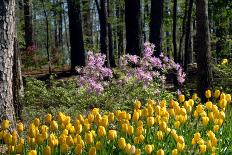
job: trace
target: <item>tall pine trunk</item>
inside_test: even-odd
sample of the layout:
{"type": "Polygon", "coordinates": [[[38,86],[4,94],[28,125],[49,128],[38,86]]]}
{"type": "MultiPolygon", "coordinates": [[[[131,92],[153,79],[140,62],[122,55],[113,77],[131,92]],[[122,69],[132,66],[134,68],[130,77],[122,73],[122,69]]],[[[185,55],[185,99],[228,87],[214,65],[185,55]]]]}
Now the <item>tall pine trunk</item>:
{"type": "Polygon", "coordinates": [[[193,52],[191,47],[191,38],[192,34],[191,30],[192,24],[191,26],[192,20],[191,21],[192,17],[192,12],[193,4],[193,0],[189,0],[188,11],[187,16],[186,29],[185,44],[184,57],[185,55],[184,62],[184,68],[185,72],[187,72],[188,66],[188,65],[190,62],[191,56],[193,52]]]}
{"type": "Polygon", "coordinates": [[[117,44],[118,48],[117,46],[118,52],[118,61],[120,57],[120,56],[124,54],[124,30],[123,32],[124,28],[124,24],[121,23],[124,23],[124,14],[123,10],[124,11],[122,7],[121,8],[120,3],[117,2],[116,14],[117,18],[117,37],[118,41],[117,39],[118,46],[117,44]]]}
{"type": "Polygon", "coordinates": [[[115,63],[114,53],[113,40],[113,33],[112,24],[111,24],[109,19],[112,15],[111,9],[109,8],[111,8],[109,0],[107,0],[107,5],[108,19],[107,21],[108,33],[109,49],[109,57],[110,67],[114,67],[116,66],[115,63]]]}
{"type": "Polygon", "coordinates": [[[84,38],[85,48],[89,48],[88,49],[93,47],[93,39],[92,35],[93,37],[92,27],[92,23],[91,6],[91,0],[83,0],[82,2],[82,6],[83,14],[82,12],[83,24],[83,28],[84,38]]]}
{"type": "Polygon", "coordinates": [[[162,0],[151,0],[151,8],[150,25],[150,39],[149,37],[150,42],[155,44],[155,56],[159,56],[161,52],[162,44],[162,33],[163,15],[163,5],[164,1],[162,0]]]}
{"type": "Polygon", "coordinates": [[[174,61],[177,62],[178,61],[177,56],[177,41],[175,40],[177,40],[176,36],[177,32],[176,34],[177,20],[177,0],[174,0],[173,11],[173,37],[172,35],[173,39],[173,47],[174,61]]]}
{"type": "Polygon", "coordinates": [[[133,55],[137,55],[140,56],[142,51],[142,42],[143,38],[142,29],[141,10],[141,4],[140,0],[125,0],[125,16],[126,34],[126,52],[133,55]]]}
{"type": "Polygon", "coordinates": [[[69,24],[70,43],[71,47],[71,70],[74,74],[75,72],[75,67],[78,66],[85,66],[85,53],[83,40],[82,25],[80,9],[80,0],[68,0],[68,6],[69,24]]]}
{"type": "Polygon", "coordinates": [[[12,122],[13,124],[12,128],[14,127],[15,115],[13,103],[13,90],[12,92],[13,86],[12,82],[13,74],[12,70],[13,64],[14,47],[15,29],[15,1],[13,0],[0,0],[0,17],[2,17],[0,20],[0,35],[1,33],[0,42],[0,63],[1,61],[0,68],[0,122],[2,122],[2,120],[6,119],[12,122]]]}
{"type": "Polygon", "coordinates": [[[211,87],[213,77],[212,76],[211,60],[210,41],[210,36],[208,20],[208,0],[196,0],[196,24],[197,29],[196,34],[196,49],[197,57],[198,77],[198,92],[201,98],[204,100],[204,93],[206,89],[210,89],[211,87]]]}
{"type": "Polygon", "coordinates": [[[57,20],[58,26],[58,40],[59,50],[62,51],[63,51],[63,13],[62,2],[63,4],[62,0],[58,0],[59,9],[58,14],[58,22],[57,20]]]}
{"type": "Polygon", "coordinates": [[[100,45],[101,53],[105,54],[106,56],[106,64],[109,68],[110,65],[109,54],[109,43],[108,32],[107,15],[108,17],[107,8],[107,1],[105,0],[100,0],[100,5],[98,1],[99,0],[95,0],[95,1],[97,8],[99,16],[100,26],[100,45]]]}
{"type": "Polygon", "coordinates": [[[183,43],[186,33],[186,21],[188,9],[188,1],[190,0],[186,0],[185,2],[184,15],[182,23],[182,32],[179,43],[179,47],[178,58],[178,62],[181,64],[183,64],[183,43]]]}
{"type": "Polygon", "coordinates": [[[33,41],[33,32],[32,17],[32,1],[30,0],[24,0],[24,25],[25,37],[26,49],[34,44],[33,41]]]}
{"type": "Polygon", "coordinates": [[[23,82],[21,72],[21,54],[19,48],[17,39],[15,37],[14,42],[14,48],[13,65],[13,100],[15,112],[16,117],[21,120],[22,120],[21,115],[22,110],[23,106],[21,102],[21,99],[23,95],[23,82]]]}

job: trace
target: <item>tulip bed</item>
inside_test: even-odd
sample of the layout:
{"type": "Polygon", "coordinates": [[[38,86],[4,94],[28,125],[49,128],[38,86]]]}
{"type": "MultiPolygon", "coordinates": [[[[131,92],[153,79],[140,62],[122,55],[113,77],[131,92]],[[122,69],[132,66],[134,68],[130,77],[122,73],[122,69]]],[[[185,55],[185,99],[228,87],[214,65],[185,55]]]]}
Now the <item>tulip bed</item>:
{"type": "Polygon", "coordinates": [[[29,125],[25,126],[21,123],[17,123],[16,129],[12,131],[9,130],[10,124],[9,120],[4,120],[1,125],[0,132],[0,146],[6,147],[7,154],[51,155],[70,154],[90,154],[88,155],[102,154],[106,155],[111,154],[158,154],[156,155],[170,154],[174,155],[181,154],[217,154],[222,150],[218,144],[223,139],[220,135],[221,130],[226,122],[225,119],[230,108],[231,96],[217,90],[211,95],[211,90],[206,90],[205,95],[208,101],[203,104],[195,93],[192,97],[188,99],[183,95],[179,95],[177,100],[163,101],[155,101],[150,99],[144,104],[137,100],[134,103],[134,108],[131,113],[123,110],[117,110],[113,112],[103,113],[97,108],[92,109],[86,116],[79,114],[74,119],[59,111],[56,116],[48,114],[42,118],[36,118],[29,125]]]}

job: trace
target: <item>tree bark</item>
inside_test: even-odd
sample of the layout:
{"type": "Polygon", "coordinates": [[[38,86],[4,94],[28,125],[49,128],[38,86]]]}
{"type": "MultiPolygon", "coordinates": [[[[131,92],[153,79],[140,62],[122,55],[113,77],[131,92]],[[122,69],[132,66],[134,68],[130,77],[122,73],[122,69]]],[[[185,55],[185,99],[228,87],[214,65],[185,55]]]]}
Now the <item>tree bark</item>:
{"type": "Polygon", "coordinates": [[[49,32],[49,22],[47,13],[45,9],[45,7],[44,0],[42,0],[43,10],[44,15],[45,19],[46,27],[46,46],[47,58],[49,70],[49,75],[51,75],[52,74],[51,65],[50,50],[49,51],[50,47],[49,44],[50,46],[50,40],[49,35],[50,37],[49,32]]]}
{"type": "Polygon", "coordinates": [[[140,56],[142,52],[142,42],[143,38],[142,29],[141,10],[141,5],[140,0],[125,0],[125,16],[126,34],[126,52],[132,55],[136,55],[140,56]]]}
{"type": "Polygon", "coordinates": [[[24,90],[23,87],[23,82],[21,72],[21,64],[20,60],[21,60],[20,52],[17,39],[15,37],[14,42],[14,48],[13,65],[13,98],[15,113],[17,118],[21,120],[22,120],[21,116],[22,108],[23,108],[22,106],[21,99],[23,95],[24,90]]]}
{"type": "Polygon", "coordinates": [[[150,42],[155,44],[155,56],[159,56],[161,52],[162,44],[162,33],[163,15],[163,5],[164,1],[162,0],[151,0],[151,8],[150,25],[150,42]]]}
{"type": "Polygon", "coordinates": [[[120,56],[124,54],[124,30],[123,32],[124,28],[124,24],[121,23],[124,23],[124,11],[122,7],[121,7],[119,2],[117,2],[116,14],[117,18],[117,37],[118,49],[117,47],[118,51],[118,61],[120,60],[120,56]]]}
{"type": "Polygon", "coordinates": [[[182,24],[182,34],[180,38],[179,46],[178,59],[178,63],[183,64],[183,48],[182,50],[183,45],[183,41],[185,37],[186,33],[186,26],[185,28],[186,24],[187,13],[188,7],[188,1],[190,0],[186,0],[185,3],[185,7],[184,16],[182,24]]]}
{"type": "Polygon", "coordinates": [[[177,56],[177,47],[176,34],[177,20],[177,0],[174,0],[173,11],[173,47],[174,57],[174,61],[177,62],[178,61],[177,56]]]}
{"type": "Polygon", "coordinates": [[[200,97],[204,100],[204,93],[206,89],[210,89],[212,85],[212,79],[213,79],[212,75],[211,60],[210,62],[211,57],[210,44],[210,37],[208,19],[208,0],[196,0],[196,24],[197,29],[196,36],[196,50],[197,56],[198,76],[198,92],[200,97]]]}
{"type": "Polygon", "coordinates": [[[192,27],[191,22],[192,22],[191,20],[192,16],[193,0],[189,0],[189,4],[187,16],[186,29],[185,44],[185,48],[184,57],[185,55],[184,62],[184,68],[185,72],[187,72],[188,66],[188,65],[190,62],[191,57],[193,50],[192,52],[191,48],[189,48],[191,45],[190,46],[191,42],[191,25],[192,27]]]}
{"type": "Polygon", "coordinates": [[[63,51],[63,11],[62,2],[63,4],[62,0],[58,0],[59,9],[58,14],[58,22],[57,20],[58,24],[58,40],[59,50],[63,51]]]}
{"type": "Polygon", "coordinates": [[[12,128],[16,127],[15,126],[14,122],[15,120],[15,116],[13,102],[12,82],[13,74],[12,70],[13,64],[14,47],[15,27],[15,1],[13,0],[0,0],[0,35],[0,66],[0,122],[5,119],[9,120],[12,124],[12,128]]]}
{"type": "Polygon", "coordinates": [[[109,20],[109,19],[112,15],[112,13],[110,9],[110,4],[109,0],[107,0],[107,4],[108,20],[107,22],[108,32],[109,48],[109,57],[110,67],[114,67],[116,66],[115,61],[114,55],[113,40],[113,34],[112,25],[109,20]]]}
{"type": "Polygon", "coordinates": [[[78,66],[85,66],[85,53],[83,39],[82,25],[80,9],[80,0],[68,0],[68,6],[69,24],[69,28],[71,51],[71,70],[74,74],[75,72],[75,67],[78,66]]]}
{"type": "Polygon", "coordinates": [[[33,32],[32,17],[32,0],[24,0],[24,20],[25,24],[24,22],[25,26],[24,24],[25,37],[26,49],[34,44],[33,41],[33,32]]]}
{"type": "Polygon", "coordinates": [[[93,38],[92,25],[91,10],[90,12],[91,6],[91,0],[83,0],[82,3],[83,8],[82,6],[83,14],[82,12],[83,22],[83,27],[84,39],[85,47],[88,48],[88,49],[93,47],[93,38]]]}
{"type": "Polygon", "coordinates": [[[95,1],[97,8],[99,16],[100,26],[100,47],[101,53],[105,54],[106,56],[106,64],[109,68],[110,65],[109,54],[109,42],[108,33],[107,16],[108,16],[107,9],[107,1],[105,0],[100,0],[100,5],[98,1],[99,0],[95,0],[95,1]]]}

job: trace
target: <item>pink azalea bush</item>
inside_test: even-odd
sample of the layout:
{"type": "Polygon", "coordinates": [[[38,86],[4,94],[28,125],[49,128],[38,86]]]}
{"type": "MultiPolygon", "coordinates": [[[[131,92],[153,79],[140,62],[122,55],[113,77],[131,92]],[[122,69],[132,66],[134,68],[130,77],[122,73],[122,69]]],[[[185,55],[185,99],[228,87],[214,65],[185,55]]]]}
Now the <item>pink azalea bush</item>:
{"type": "Polygon", "coordinates": [[[144,45],[144,49],[141,57],[134,55],[130,55],[128,54],[121,57],[119,66],[121,70],[125,73],[128,79],[132,78],[136,78],[137,82],[141,82],[145,84],[145,85],[149,85],[153,80],[159,80],[156,82],[160,82],[165,83],[165,79],[166,79],[165,73],[172,71],[176,74],[177,79],[180,84],[184,83],[186,74],[183,71],[182,67],[177,63],[176,63],[171,59],[167,57],[162,54],[158,57],[153,56],[154,50],[154,45],[148,42],[147,41],[144,45]]]}
{"type": "Polygon", "coordinates": [[[182,67],[171,59],[167,57],[162,54],[158,57],[153,56],[155,46],[153,44],[146,42],[144,45],[144,49],[141,57],[134,55],[128,55],[130,54],[125,55],[120,58],[119,69],[123,74],[125,78],[113,79],[113,73],[112,69],[105,66],[105,62],[106,56],[100,53],[95,54],[92,52],[87,52],[87,63],[85,67],[81,68],[77,66],[77,71],[80,75],[78,82],[80,86],[86,88],[90,92],[94,92],[98,94],[102,92],[105,86],[109,85],[110,81],[114,81],[121,86],[127,82],[135,79],[137,83],[141,84],[145,87],[147,87],[154,82],[160,83],[160,82],[164,84],[166,79],[166,73],[169,73],[171,71],[175,72],[178,81],[181,85],[185,80],[185,74],[183,71],[182,67]]]}
{"type": "Polygon", "coordinates": [[[78,82],[81,87],[85,87],[90,92],[95,92],[98,94],[102,91],[104,90],[104,86],[105,86],[109,83],[106,81],[114,77],[111,69],[106,67],[105,67],[104,63],[105,63],[106,56],[100,53],[94,54],[93,52],[89,51],[87,54],[87,62],[86,66],[82,68],[78,67],[76,68],[77,72],[81,75],[78,82]]]}

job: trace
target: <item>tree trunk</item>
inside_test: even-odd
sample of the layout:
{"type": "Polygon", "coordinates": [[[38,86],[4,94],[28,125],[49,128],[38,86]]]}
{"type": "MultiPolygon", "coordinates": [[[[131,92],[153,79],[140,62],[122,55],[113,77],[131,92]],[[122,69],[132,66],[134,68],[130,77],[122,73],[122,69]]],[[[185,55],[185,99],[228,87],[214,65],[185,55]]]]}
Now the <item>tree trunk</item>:
{"type": "Polygon", "coordinates": [[[18,45],[17,39],[15,37],[14,42],[14,48],[13,65],[13,98],[15,113],[17,118],[21,120],[22,120],[21,116],[22,108],[23,108],[22,106],[21,99],[23,95],[23,84],[21,72],[21,64],[20,60],[21,60],[20,54],[21,56],[20,51],[18,45]]]}
{"type": "Polygon", "coordinates": [[[213,77],[212,76],[212,72],[211,63],[210,58],[211,60],[210,41],[210,37],[208,19],[208,0],[196,0],[196,20],[197,24],[196,41],[196,50],[197,56],[198,76],[198,92],[201,98],[204,100],[204,93],[206,89],[210,89],[211,87],[213,77]]]}
{"type": "Polygon", "coordinates": [[[70,41],[69,37],[67,25],[66,15],[65,8],[64,10],[65,6],[63,2],[63,0],[61,0],[62,4],[63,13],[62,11],[63,16],[64,24],[65,38],[66,46],[68,53],[70,53],[70,48],[69,39],[70,41]]]}
{"type": "Polygon", "coordinates": [[[141,10],[141,5],[140,0],[125,0],[125,16],[126,34],[126,52],[132,55],[136,55],[140,56],[142,52],[142,42],[143,38],[142,29],[141,10]]]}
{"type": "Polygon", "coordinates": [[[75,72],[75,67],[78,66],[85,66],[85,55],[83,39],[82,26],[81,16],[80,9],[80,0],[68,0],[68,6],[69,24],[69,28],[71,51],[71,70],[74,74],[75,72]]]}
{"type": "Polygon", "coordinates": [[[24,18],[25,26],[24,24],[25,37],[26,49],[34,44],[33,41],[33,32],[32,17],[32,0],[24,0],[24,18]]]}
{"type": "Polygon", "coordinates": [[[174,0],[173,11],[173,47],[174,57],[174,61],[177,62],[178,61],[177,56],[177,47],[176,34],[177,20],[177,0],[174,0]]]}
{"type": "Polygon", "coordinates": [[[57,22],[58,24],[57,20],[58,22],[57,13],[57,0],[53,0],[53,8],[54,6],[53,11],[54,9],[53,14],[54,18],[53,16],[54,24],[54,43],[56,50],[59,46],[58,37],[58,26],[57,22]]]}
{"type": "Polygon", "coordinates": [[[162,0],[151,0],[151,8],[150,25],[150,42],[155,44],[155,56],[159,56],[161,52],[162,44],[162,33],[163,15],[163,5],[164,1],[162,0]]]}
{"type": "MultiPolygon", "coordinates": [[[[108,19],[107,23],[108,29],[108,33],[109,49],[109,55],[110,67],[114,67],[116,66],[115,63],[114,53],[113,42],[113,34],[112,25],[108,19]]],[[[112,15],[112,13],[110,9],[110,4],[109,0],[107,0],[107,7],[108,17],[109,19],[112,15]]]]}
{"type": "Polygon", "coordinates": [[[191,45],[190,46],[191,42],[191,28],[192,24],[191,26],[192,21],[191,20],[192,16],[193,0],[189,0],[189,4],[187,16],[186,29],[185,44],[185,48],[184,57],[185,55],[184,62],[184,69],[186,73],[187,71],[188,67],[187,69],[189,63],[190,63],[191,56],[193,51],[192,52],[191,48],[189,48],[191,45]]]}
{"type": "Polygon", "coordinates": [[[0,122],[2,122],[2,120],[6,119],[13,123],[12,128],[16,127],[15,126],[14,122],[15,120],[15,116],[13,102],[12,82],[13,74],[12,70],[13,64],[14,47],[15,27],[15,1],[13,0],[0,0],[0,17],[2,17],[0,20],[0,35],[1,33],[0,42],[0,73],[0,122]]]}
{"type": "Polygon", "coordinates": [[[51,75],[52,74],[51,65],[50,50],[49,51],[50,47],[49,49],[50,45],[49,47],[50,43],[50,40],[49,35],[50,37],[49,30],[49,22],[47,13],[45,9],[45,7],[44,0],[42,0],[43,10],[45,19],[46,27],[46,46],[47,58],[49,70],[49,75],[51,75]]]}
{"type": "Polygon", "coordinates": [[[63,4],[62,0],[58,0],[59,5],[58,18],[58,22],[57,20],[58,24],[58,40],[59,50],[62,51],[63,51],[63,11],[62,2],[63,4]]]}
{"type": "Polygon", "coordinates": [[[91,11],[90,12],[91,6],[91,1],[89,0],[83,0],[82,2],[82,6],[83,14],[82,12],[83,22],[83,27],[84,39],[85,47],[88,48],[88,49],[93,47],[93,40],[92,36],[93,36],[92,28],[92,24],[91,11]]]}
{"type": "Polygon", "coordinates": [[[184,16],[182,24],[182,34],[180,38],[179,47],[178,58],[178,62],[181,64],[183,64],[183,48],[182,50],[183,45],[183,41],[185,37],[186,33],[186,26],[185,28],[186,24],[187,13],[188,7],[188,1],[190,0],[186,0],[185,3],[185,7],[184,16]]]}
{"type": "Polygon", "coordinates": [[[99,16],[100,26],[100,47],[101,53],[105,54],[106,56],[106,63],[108,67],[110,66],[109,53],[109,43],[107,21],[107,15],[108,17],[107,8],[107,1],[105,0],[100,0],[100,4],[99,6],[98,0],[95,0],[95,1],[97,8],[99,16]]]}
{"type": "Polygon", "coordinates": [[[119,5],[121,4],[117,3],[116,14],[118,22],[117,23],[117,36],[118,42],[117,40],[118,46],[118,60],[119,60],[121,55],[123,55],[124,51],[124,39],[123,41],[124,35],[123,31],[124,29],[124,25],[121,23],[124,23],[124,15],[123,8],[119,5]]]}

